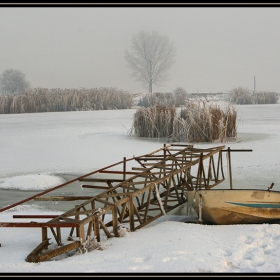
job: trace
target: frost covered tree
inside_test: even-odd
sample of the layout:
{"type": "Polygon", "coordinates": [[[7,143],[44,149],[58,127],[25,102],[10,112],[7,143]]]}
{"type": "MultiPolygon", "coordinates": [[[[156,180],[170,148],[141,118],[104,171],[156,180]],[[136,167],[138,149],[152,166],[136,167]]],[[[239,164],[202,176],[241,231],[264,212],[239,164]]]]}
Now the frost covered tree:
{"type": "Polygon", "coordinates": [[[233,89],[229,91],[229,98],[230,102],[238,104],[252,104],[253,102],[253,92],[249,89],[246,87],[236,87],[238,88],[233,88],[233,89]]]}
{"type": "Polygon", "coordinates": [[[1,76],[0,77],[0,91],[3,93],[15,94],[15,93],[23,91],[27,88],[30,87],[30,83],[25,79],[25,74],[18,70],[12,69],[8,69],[10,70],[5,70],[1,76]]]}
{"type": "Polygon", "coordinates": [[[168,71],[175,61],[176,50],[172,43],[167,36],[160,36],[156,31],[150,32],[140,31],[139,33],[132,37],[131,51],[125,50],[125,59],[128,63],[127,65],[132,71],[132,75],[139,81],[149,90],[149,93],[152,93],[153,85],[167,80],[168,76],[167,70],[168,71]]]}

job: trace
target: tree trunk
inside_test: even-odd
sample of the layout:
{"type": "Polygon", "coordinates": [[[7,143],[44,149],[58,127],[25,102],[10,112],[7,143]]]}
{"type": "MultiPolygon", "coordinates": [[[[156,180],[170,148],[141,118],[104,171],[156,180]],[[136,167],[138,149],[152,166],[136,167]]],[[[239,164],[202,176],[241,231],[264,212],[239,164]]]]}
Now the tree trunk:
{"type": "Polygon", "coordinates": [[[152,80],[150,80],[149,83],[149,93],[152,93],[152,80]]]}

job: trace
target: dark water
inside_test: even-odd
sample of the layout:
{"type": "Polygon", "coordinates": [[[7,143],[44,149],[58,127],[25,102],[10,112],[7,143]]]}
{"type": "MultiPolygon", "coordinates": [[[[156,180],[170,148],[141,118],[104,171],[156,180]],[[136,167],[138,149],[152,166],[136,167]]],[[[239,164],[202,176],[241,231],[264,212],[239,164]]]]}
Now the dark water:
{"type": "MultiPolygon", "coordinates": [[[[29,198],[37,195],[46,191],[32,191],[10,190],[0,189],[0,209],[20,202],[24,202],[24,205],[37,205],[42,206],[49,210],[61,211],[65,212],[84,202],[84,200],[68,201],[36,201],[33,199],[29,200],[29,198]]],[[[44,196],[94,196],[104,191],[105,190],[81,188],[82,182],[76,181],[62,187],[45,194],[44,196]]],[[[80,177],[85,174],[58,174],[60,175],[52,174],[61,177],[67,182],[68,182],[80,177]]]]}

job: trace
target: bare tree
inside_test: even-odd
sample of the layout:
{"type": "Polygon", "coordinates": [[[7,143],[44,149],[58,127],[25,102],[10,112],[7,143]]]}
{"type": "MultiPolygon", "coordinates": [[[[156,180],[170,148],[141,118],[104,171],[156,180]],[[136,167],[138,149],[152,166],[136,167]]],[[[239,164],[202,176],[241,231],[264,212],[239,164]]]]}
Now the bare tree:
{"type": "Polygon", "coordinates": [[[26,81],[25,76],[20,70],[8,69],[10,70],[5,70],[1,76],[0,77],[0,90],[4,93],[8,93],[12,94],[23,91],[27,88],[30,87],[30,83],[26,81]]]}
{"type": "Polygon", "coordinates": [[[146,87],[148,86],[149,93],[152,93],[153,84],[157,84],[162,81],[166,81],[168,77],[167,72],[172,65],[175,61],[174,58],[176,54],[176,50],[172,42],[170,42],[167,36],[160,36],[156,31],[150,32],[141,31],[132,38],[131,52],[125,50],[125,58],[128,64],[128,66],[132,71],[132,75],[146,87]]]}

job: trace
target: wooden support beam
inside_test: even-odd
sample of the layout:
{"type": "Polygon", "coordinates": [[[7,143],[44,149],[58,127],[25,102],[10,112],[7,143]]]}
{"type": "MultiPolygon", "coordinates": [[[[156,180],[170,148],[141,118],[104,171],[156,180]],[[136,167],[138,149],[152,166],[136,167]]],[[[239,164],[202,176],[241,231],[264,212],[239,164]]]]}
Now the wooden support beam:
{"type": "Polygon", "coordinates": [[[94,196],[40,196],[33,199],[36,201],[68,201],[83,200],[87,200],[93,197],[94,196]]]}
{"type": "MultiPolygon", "coordinates": [[[[95,219],[91,222],[93,222],[94,236],[96,236],[98,242],[101,242],[100,231],[99,220],[99,216],[96,216],[92,218],[95,219]]],[[[91,226],[91,230],[92,232],[92,228],[91,226]]]]}
{"type": "Polygon", "coordinates": [[[56,227],[66,227],[64,228],[71,227],[78,227],[79,225],[79,223],[67,223],[63,222],[51,223],[43,223],[31,222],[27,223],[15,222],[0,222],[0,227],[22,227],[31,228],[56,227]]]}
{"type": "Polygon", "coordinates": [[[13,218],[47,218],[45,219],[50,218],[55,218],[59,216],[57,215],[13,215],[13,218]]]}
{"type": "Polygon", "coordinates": [[[44,227],[42,229],[42,241],[44,241],[48,239],[47,234],[47,229],[48,228],[44,227]]]}
{"type": "Polygon", "coordinates": [[[118,211],[117,210],[117,206],[115,206],[114,208],[113,206],[112,213],[112,218],[113,228],[113,232],[116,237],[119,237],[118,228],[118,219],[117,215],[118,211]]]}
{"type": "Polygon", "coordinates": [[[104,183],[111,182],[122,182],[125,180],[121,179],[113,179],[109,178],[111,179],[97,178],[81,178],[83,179],[79,179],[79,181],[90,182],[106,182],[104,183]]]}
{"type": "Polygon", "coordinates": [[[28,255],[27,260],[29,262],[40,262],[38,261],[37,260],[38,255],[42,252],[42,250],[46,249],[51,244],[49,243],[50,237],[49,239],[43,240],[32,252],[28,255]]]}
{"type": "Polygon", "coordinates": [[[102,220],[99,220],[100,225],[104,232],[108,238],[112,237],[111,233],[110,233],[102,220]]]}
{"type": "MultiPolygon", "coordinates": [[[[158,164],[161,164],[161,162],[148,162],[150,163],[146,162],[148,163],[145,162],[141,164],[143,164],[143,166],[151,166],[151,167],[158,164]]],[[[152,169],[150,167],[147,169],[152,169]]]]}
{"type": "Polygon", "coordinates": [[[121,186],[124,187],[127,185],[134,185],[147,184],[145,185],[150,184],[154,182],[157,182],[157,180],[152,181],[152,180],[149,181],[145,180],[147,181],[142,181],[128,182],[122,184],[121,186]]]}
{"type": "Polygon", "coordinates": [[[132,167],[132,171],[133,170],[145,171],[149,170],[149,168],[137,167],[132,167]]]}
{"type": "Polygon", "coordinates": [[[80,187],[84,188],[88,188],[99,189],[108,189],[112,187],[104,186],[99,186],[87,185],[83,185],[80,187]]]}
{"type": "Polygon", "coordinates": [[[28,255],[27,260],[28,262],[32,262],[36,263],[45,261],[62,254],[73,250],[79,248],[81,245],[80,241],[74,241],[74,242],[57,248],[51,251],[44,253],[39,254],[44,248],[46,245],[44,241],[36,247],[32,253],[28,255]]]}
{"type": "Polygon", "coordinates": [[[131,175],[135,175],[139,174],[138,172],[124,171],[126,172],[122,171],[107,171],[103,170],[105,171],[101,171],[98,173],[102,173],[117,174],[124,174],[131,175]]]}
{"type": "Polygon", "coordinates": [[[115,205],[115,204],[105,200],[95,197],[95,200],[106,205],[106,204],[111,205],[115,205]]]}
{"type": "MultiPolygon", "coordinates": [[[[129,193],[127,192],[123,192],[121,193],[108,193],[100,195],[98,195],[98,198],[109,198],[118,197],[119,200],[121,197],[121,196],[125,196],[129,193]]],[[[134,191],[135,190],[137,189],[134,188],[128,188],[134,191]]]]}
{"type": "Polygon", "coordinates": [[[162,161],[164,158],[161,156],[155,157],[149,156],[151,157],[141,157],[137,159],[143,161],[152,160],[158,160],[162,161]]]}

